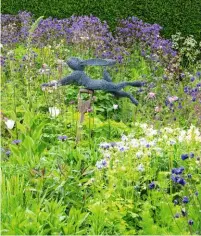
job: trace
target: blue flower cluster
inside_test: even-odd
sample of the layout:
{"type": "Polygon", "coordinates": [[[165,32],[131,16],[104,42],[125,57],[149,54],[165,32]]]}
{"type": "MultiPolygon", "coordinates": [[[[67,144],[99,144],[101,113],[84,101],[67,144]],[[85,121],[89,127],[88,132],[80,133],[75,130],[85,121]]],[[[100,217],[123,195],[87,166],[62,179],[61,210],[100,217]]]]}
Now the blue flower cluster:
{"type": "Polygon", "coordinates": [[[184,168],[185,167],[181,167],[177,168],[173,168],[172,170],[172,174],[171,177],[172,181],[179,184],[183,186],[186,184],[186,181],[179,175],[183,174],[184,168]]]}
{"type": "Polygon", "coordinates": [[[136,17],[130,17],[127,19],[120,20],[119,25],[116,29],[117,34],[117,38],[119,42],[119,44],[127,48],[132,48],[138,46],[141,50],[141,55],[148,58],[153,61],[159,62],[161,64],[166,66],[169,70],[169,71],[173,72],[178,69],[179,64],[178,61],[178,57],[177,53],[173,48],[172,42],[161,37],[160,32],[162,28],[159,24],[153,24],[145,23],[141,20],[136,17]]]}
{"type": "MultiPolygon", "coordinates": [[[[93,49],[96,57],[109,58],[117,60],[119,63],[123,62],[124,58],[130,54],[130,50],[136,45],[139,47],[143,55],[149,58],[150,60],[158,62],[167,67],[167,68],[177,63],[178,59],[177,52],[172,47],[172,41],[164,39],[160,36],[160,30],[163,28],[157,24],[147,24],[135,17],[131,17],[120,21],[114,35],[109,30],[109,26],[105,21],[101,22],[99,18],[92,16],[73,16],[65,19],[57,19],[49,17],[49,18],[41,20],[38,26],[32,35],[32,42],[38,46],[41,47],[55,43],[59,43],[62,41],[66,44],[76,46],[74,45],[82,46],[83,49],[93,49]]],[[[28,12],[24,11],[25,12],[20,12],[15,16],[6,14],[1,16],[2,20],[2,43],[5,45],[10,45],[21,42],[25,42],[29,34],[29,30],[34,20],[32,15],[28,12]]]]}
{"type": "Polygon", "coordinates": [[[181,159],[184,160],[188,159],[190,156],[190,158],[194,158],[194,153],[192,152],[189,154],[183,154],[181,155],[181,159]]]}

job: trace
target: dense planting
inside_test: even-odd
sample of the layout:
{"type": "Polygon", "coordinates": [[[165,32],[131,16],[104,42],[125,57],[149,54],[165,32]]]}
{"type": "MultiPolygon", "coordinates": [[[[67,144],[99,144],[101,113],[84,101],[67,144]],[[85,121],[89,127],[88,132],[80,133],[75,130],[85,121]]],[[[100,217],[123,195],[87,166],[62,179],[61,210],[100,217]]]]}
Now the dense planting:
{"type": "Polygon", "coordinates": [[[106,20],[112,29],[115,29],[116,25],[118,19],[126,18],[134,15],[147,22],[154,23],[159,23],[163,28],[163,34],[169,38],[178,31],[181,31],[184,36],[193,35],[197,39],[201,39],[201,34],[200,30],[201,26],[201,4],[200,0],[166,0],[165,2],[160,0],[137,0],[133,1],[125,0],[118,1],[114,0],[107,0],[93,1],[83,0],[78,2],[77,0],[45,0],[41,1],[37,0],[30,1],[26,0],[21,1],[17,0],[8,0],[2,2],[2,13],[16,14],[20,10],[27,10],[33,12],[38,17],[42,15],[46,17],[51,16],[60,19],[69,17],[74,14],[80,16],[93,14],[102,20],[106,20]]]}
{"type": "MultiPolygon", "coordinates": [[[[67,235],[71,234],[104,235],[112,234],[145,235],[163,235],[167,234],[178,235],[201,234],[201,130],[201,68],[197,57],[192,59],[194,45],[189,56],[179,45],[185,48],[185,43],[176,39],[172,42],[163,38],[160,34],[160,26],[148,24],[133,17],[120,21],[115,34],[111,34],[107,24],[92,16],[76,17],[61,20],[49,18],[44,20],[39,19],[35,23],[30,13],[22,12],[16,16],[2,15],[2,53],[1,57],[2,71],[1,89],[3,95],[1,99],[2,157],[2,230],[2,235],[67,235]],[[79,88],[72,86],[43,88],[41,84],[60,79],[72,72],[66,63],[66,59],[73,56],[87,59],[92,57],[111,58],[118,60],[117,65],[108,69],[114,82],[142,80],[148,81],[144,88],[127,88],[139,101],[139,107],[134,106],[127,98],[119,100],[111,95],[96,91],[93,98],[93,106],[86,113],[82,127],[79,122],[78,101],[77,97],[79,88]],[[80,142],[75,141],[79,132],[80,142]]],[[[86,73],[93,79],[102,78],[103,67],[87,67],[86,73]]]]}

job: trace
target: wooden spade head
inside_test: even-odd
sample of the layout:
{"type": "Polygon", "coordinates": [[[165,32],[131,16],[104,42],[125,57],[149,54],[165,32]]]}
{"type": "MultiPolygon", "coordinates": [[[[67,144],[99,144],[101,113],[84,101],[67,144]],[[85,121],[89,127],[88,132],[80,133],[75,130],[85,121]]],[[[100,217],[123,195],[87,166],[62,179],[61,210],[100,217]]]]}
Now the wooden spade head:
{"type": "Polygon", "coordinates": [[[93,97],[93,93],[95,93],[91,90],[85,89],[80,89],[78,96],[78,109],[81,114],[80,124],[81,123],[84,121],[84,115],[90,108],[91,110],[91,105],[93,97]],[[90,96],[88,100],[83,100],[81,97],[81,93],[85,93],[90,94],[90,96]]]}

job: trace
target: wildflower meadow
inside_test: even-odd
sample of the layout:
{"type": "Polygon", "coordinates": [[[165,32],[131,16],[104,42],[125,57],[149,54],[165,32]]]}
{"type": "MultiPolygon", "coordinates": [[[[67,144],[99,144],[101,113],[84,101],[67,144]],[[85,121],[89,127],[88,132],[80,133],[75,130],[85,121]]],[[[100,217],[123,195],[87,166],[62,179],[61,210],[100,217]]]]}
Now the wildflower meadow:
{"type": "MultiPolygon", "coordinates": [[[[168,39],[162,36],[162,26],[155,23],[148,23],[134,16],[118,19],[115,30],[111,30],[108,24],[95,16],[72,16],[64,19],[36,17],[31,12],[21,11],[16,15],[1,14],[1,227],[1,235],[201,235],[201,43],[191,35],[183,36],[181,32],[177,32],[168,39]],[[106,68],[114,83],[137,81],[145,81],[142,87],[127,87],[123,90],[133,95],[138,102],[137,107],[127,98],[119,98],[103,91],[95,91],[92,95],[79,93],[81,88],[75,85],[57,86],[56,82],[72,73],[66,61],[73,56],[85,60],[93,58],[112,59],[116,61],[115,65],[106,68]],[[91,107],[84,112],[79,111],[80,104],[91,98],[91,107]],[[45,82],[56,86],[44,87],[45,82]]],[[[92,79],[102,79],[105,66],[87,66],[85,72],[92,79]]]]}

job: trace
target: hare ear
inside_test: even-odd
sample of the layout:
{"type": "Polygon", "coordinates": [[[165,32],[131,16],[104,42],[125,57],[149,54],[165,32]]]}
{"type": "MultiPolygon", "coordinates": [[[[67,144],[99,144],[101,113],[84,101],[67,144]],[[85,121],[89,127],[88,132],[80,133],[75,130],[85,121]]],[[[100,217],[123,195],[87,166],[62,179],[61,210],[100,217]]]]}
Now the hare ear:
{"type": "Polygon", "coordinates": [[[86,65],[101,66],[110,66],[116,64],[116,61],[111,59],[91,59],[87,60],[84,60],[80,63],[85,66],[86,65]]]}

